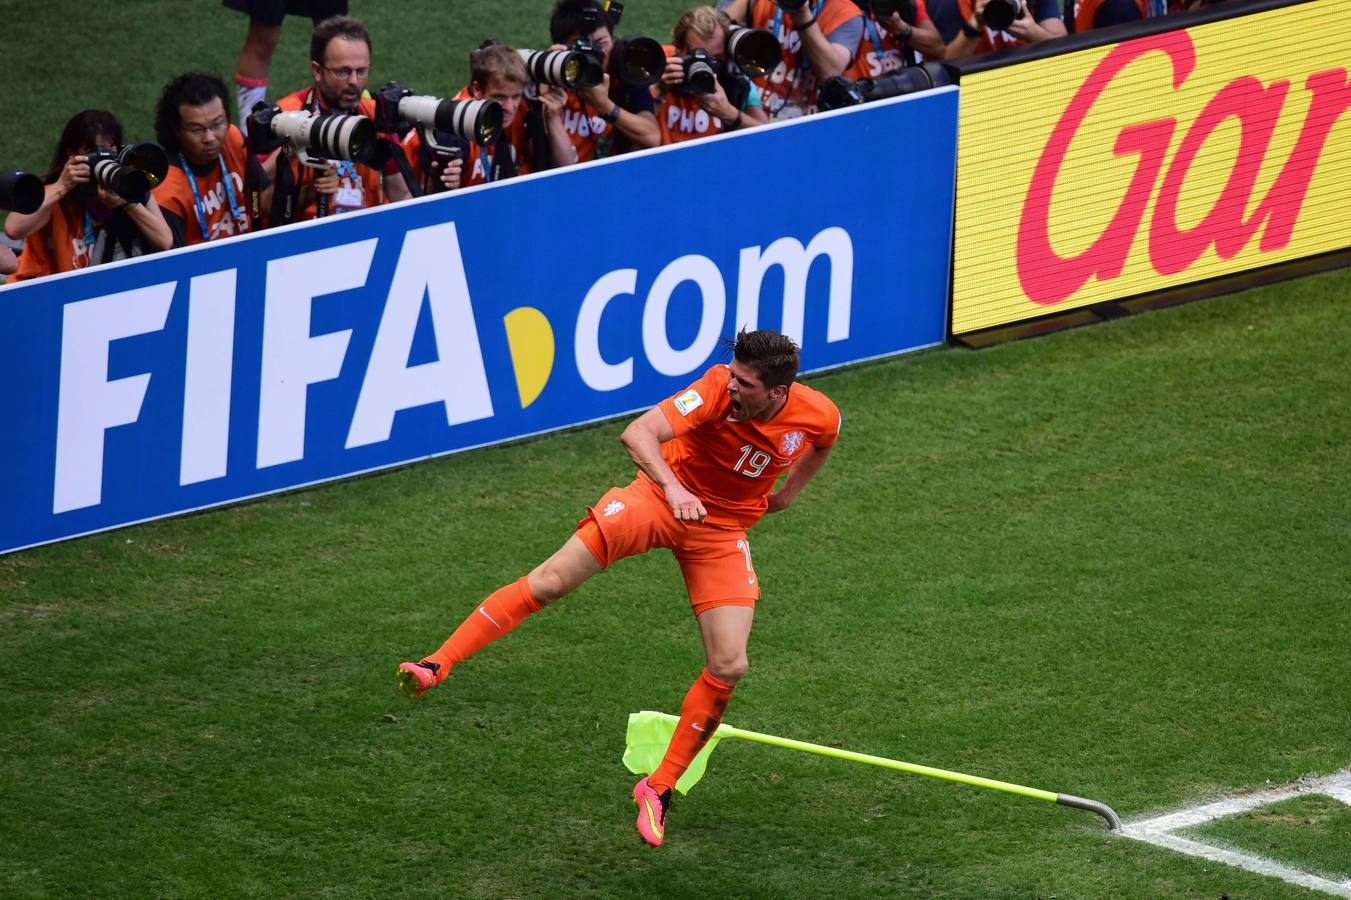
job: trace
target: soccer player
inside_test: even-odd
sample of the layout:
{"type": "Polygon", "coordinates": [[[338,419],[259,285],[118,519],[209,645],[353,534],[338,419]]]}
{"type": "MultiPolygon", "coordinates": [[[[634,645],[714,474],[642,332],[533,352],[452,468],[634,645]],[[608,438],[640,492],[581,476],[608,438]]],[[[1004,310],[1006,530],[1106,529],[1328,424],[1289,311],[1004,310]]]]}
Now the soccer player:
{"type": "Polygon", "coordinates": [[[826,462],[837,439],[841,416],[834,403],[821,393],[795,381],[799,363],[797,344],[779,332],[742,330],[731,344],[733,359],[728,365],[715,365],[686,390],[648,410],[626,428],[620,439],[640,472],[632,483],[604,494],[562,547],[525,577],[494,592],[481,603],[437,651],[418,662],[403,662],[396,671],[404,691],[416,698],[443,681],[457,664],[519,625],[525,617],[575,589],[593,575],[621,559],[660,547],[671,549],[680,566],[705,649],[707,664],[684,697],[678,726],[659,767],[633,787],[639,835],[652,846],[660,846],[673,787],[716,728],[737,683],[748,669],[746,649],[760,587],[746,533],[765,513],[786,509],[826,462]],[[777,491],[774,485],[785,472],[788,476],[777,491]]]}
{"type": "Polygon", "coordinates": [[[265,99],[271,59],[280,38],[283,19],[288,14],[310,16],[316,25],[327,17],[347,15],[348,0],[222,0],[225,7],[248,14],[250,20],[245,40],[239,55],[236,74],[237,98],[240,122],[245,122],[255,104],[265,99]]]}

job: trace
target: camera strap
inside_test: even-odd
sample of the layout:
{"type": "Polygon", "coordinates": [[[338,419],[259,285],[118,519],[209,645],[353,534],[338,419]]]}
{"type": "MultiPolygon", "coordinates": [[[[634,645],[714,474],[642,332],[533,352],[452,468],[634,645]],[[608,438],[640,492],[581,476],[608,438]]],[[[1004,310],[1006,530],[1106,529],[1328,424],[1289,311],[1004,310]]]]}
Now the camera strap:
{"type": "Polygon", "coordinates": [[[412,197],[421,197],[425,193],[421,182],[415,175],[405,153],[400,145],[396,145],[393,141],[383,137],[376,139],[387,144],[412,197]]]}
{"type": "MultiPolygon", "coordinates": [[[[208,228],[206,212],[194,174],[186,157],[180,153],[179,158],[193,197],[197,217],[203,240],[208,242],[211,238],[208,228]]],[[[240,233],[248,232],[248,224],[241,212],[231,179],[222,154],[217,156],[232,216],[240,233]]]]}

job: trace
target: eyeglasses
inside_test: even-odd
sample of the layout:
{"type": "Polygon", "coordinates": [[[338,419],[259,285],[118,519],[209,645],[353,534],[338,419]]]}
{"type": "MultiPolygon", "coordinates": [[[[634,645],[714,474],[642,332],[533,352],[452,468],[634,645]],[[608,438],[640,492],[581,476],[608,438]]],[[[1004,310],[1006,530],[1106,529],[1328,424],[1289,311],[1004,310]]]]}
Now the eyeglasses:
{"type": "Polygon", "coordinates": [[[321,64],[321,68],[339,80],[344,81],[350,80],[354,77],[359,80],[365,80],[369,75],[370,71],[370,67],[353,68],[349,67],[333,68],[328,67],[321,64]]]}
{"type": "Polygon", "coordinates": [[[228,130],[229,123],[227,119],[222,119],[204,126],[200,125],[181,126],[181,131],[186,134],[194,138],[201,139],[209,132],[213,133],[222,134],[228,130]]]}

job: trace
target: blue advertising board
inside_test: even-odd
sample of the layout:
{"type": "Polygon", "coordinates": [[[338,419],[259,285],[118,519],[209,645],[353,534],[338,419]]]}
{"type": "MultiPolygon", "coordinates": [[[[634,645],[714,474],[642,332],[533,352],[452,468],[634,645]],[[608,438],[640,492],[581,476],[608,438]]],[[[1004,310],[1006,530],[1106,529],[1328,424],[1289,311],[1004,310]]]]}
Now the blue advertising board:
{"type": "Polygon", "coordinates": [[[0,289],[0,418],[7,431],[0,448],[0,552],[538,433],[641,409],[683,388],[722,356],[717,341],[743,326],[781,329],[801,342],[804,372],[938,344],[945,336],[954,183],[957,89],[950,88],[863,107],[72,273],[0,289]]]}

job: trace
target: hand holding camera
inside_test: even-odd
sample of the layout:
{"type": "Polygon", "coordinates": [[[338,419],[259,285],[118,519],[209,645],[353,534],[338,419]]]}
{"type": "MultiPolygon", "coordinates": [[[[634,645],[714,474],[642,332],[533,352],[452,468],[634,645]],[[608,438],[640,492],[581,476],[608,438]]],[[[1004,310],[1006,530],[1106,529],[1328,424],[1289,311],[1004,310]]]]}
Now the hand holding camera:
{"type": "Polygon", "coordinates": [[[91,173],[87,155],[77,154],[68,158],[57,180],[61,196],[69,195],[82,185],[88,183],[91,177],[91,173]]]}

